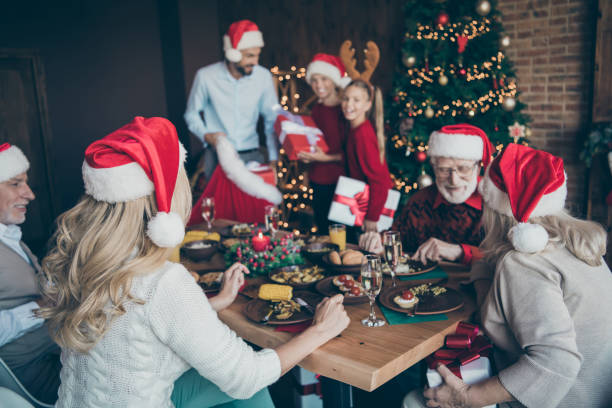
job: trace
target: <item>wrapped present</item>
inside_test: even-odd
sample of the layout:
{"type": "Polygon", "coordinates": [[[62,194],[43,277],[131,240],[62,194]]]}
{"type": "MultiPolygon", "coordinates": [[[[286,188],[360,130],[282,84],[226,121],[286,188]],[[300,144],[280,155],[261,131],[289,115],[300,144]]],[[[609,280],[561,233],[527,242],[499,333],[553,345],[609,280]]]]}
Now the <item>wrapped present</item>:
{"type": "Polygon", "coordinates": [[[324,152],[330,150],[323,137],[321,130],[317,128],[312,118],[308,116],[299,115],[295,115],[283,110],[278,116],[275,123],[274,128],[281,144],[290,160],[297,160],[297,154],[300,152],[313,152],[316,145],[324,152]]]}
{"type": "MultiPolygon", "coordinates": [[[[334,198],[327,218],[331,221],[353,226],[359,226],[363,225],[369,202],[369,186],[364,182],[340,175],[335,191],[334,198]]],[[[391,228],[394,216],[400,200],[401,194],[396,190],[390,189],[382,212],[378,221],[377,228],[379,232],[391,228]]]]}
{"type": "Polygon", "coordinates": [[[276,180],[276,174],[274,170],[269,165],[265,165],[254,161],[246,164],[247,169],[253,173],[257,175],[263,179],[265,183],[269,184],[276,187],[277,183],[276,180]]]}
{"type": "MultiPolygon", "coordinates": [[[[457,327],[455,334],[447,335],[445,341],[446,348],[439,349],[426,359],[428,366],[426,375],[429,387],[436,387],[442,384],[442,379],[436,368],[440,364],[446,365],[451,371],[454,374],[463,380],[468,385],[474,384],[492,376],[492,369],[489,356],[492,349],[492,345],[484,335],[479,335],[479,330],[478,326],[465,322],[460,322],[457,327]]],[[[492,405],[488,407],[493,407],[496,405],[492,405]]]]}

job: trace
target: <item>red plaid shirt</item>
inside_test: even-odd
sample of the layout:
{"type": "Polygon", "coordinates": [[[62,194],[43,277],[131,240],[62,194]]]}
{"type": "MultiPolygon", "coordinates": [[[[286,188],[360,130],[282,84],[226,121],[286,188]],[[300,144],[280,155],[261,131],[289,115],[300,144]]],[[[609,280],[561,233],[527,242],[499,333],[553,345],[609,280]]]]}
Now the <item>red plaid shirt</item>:
{"type": "Polygon", "coordinates": [[[453,204],[442,198],[435,184],[414,194],[402,209],[400,216],[394,220],[393,229],[401,232],[404,251],[411,253],[415,252],[419,246],[432,237],[451,243],[461,245],[464,252],[462,263],[470,264],[474,258],[479,259],[481,255],[477,248],[484,236],[481,226],[482,206],[482,199],[477,190],[462,204],[453,204]]]}

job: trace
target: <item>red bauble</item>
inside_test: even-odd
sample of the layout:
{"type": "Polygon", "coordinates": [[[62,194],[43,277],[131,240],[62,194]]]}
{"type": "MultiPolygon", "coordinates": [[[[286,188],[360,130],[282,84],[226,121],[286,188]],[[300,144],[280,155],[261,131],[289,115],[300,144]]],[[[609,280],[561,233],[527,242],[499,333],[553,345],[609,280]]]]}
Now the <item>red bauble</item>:
{"type": "Polygon", "coordinates": [[[415,156],[416,160],[421,163],[425,162],[426,158],[427,160],[427,156],[426,152],[422,151],[418,151],[415,156]]]}
{"type": "Polygon", "coordinates": [[[465,68],[460,68],[458,71],[458,75],[464,77],[462,76],[466,76],[467,72],[465,68]]]}
{"type": "Polygon", "coordinates": [[[394,102],[397,103],[399,102],[399,95],[398,97],[397,95],[393,97],[394,102]]]}
{"type": "Polygon", "coordinates": [[[442,11],[437,16],[435,21],[437,25],[445,25],[449,23],[450,18],[448,14],[446,12],[442,11]]]}

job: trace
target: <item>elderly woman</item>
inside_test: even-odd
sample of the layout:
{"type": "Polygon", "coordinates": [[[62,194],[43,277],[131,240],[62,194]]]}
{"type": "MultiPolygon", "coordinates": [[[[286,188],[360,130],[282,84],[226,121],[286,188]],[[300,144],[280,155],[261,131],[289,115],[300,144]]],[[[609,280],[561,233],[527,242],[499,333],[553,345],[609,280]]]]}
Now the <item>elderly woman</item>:
{"type": "Polygon", "coordinates": [[[475,407],[498,403],[502,406],[552,407],[612,407],[612,343],[609,338],[612,332],[612,275],[602,258],[606,245],[606,234],[598,224],[573,218],[563,210],[567,190],[566,177],[561,159],[547,153],[511,143],[490,166],[480,186],[485,205],[483,220],[486,236],[481,246],[488,262],[496,265],[492,286],[481,308],[482,326],[497,348],[496,357],[498,374],[480,383],[467,386],[444,366],[437,368],[446,382],[442,385],[424,392],[429,407],[475,407]]]}
{"type": "Polygon", "coordinates": [[[265,388],[316,348],[337,335],[348,325],[349,320],[342,306],[342,296],[325,300],[318,306],[312,327],[274,350],[266,349],[256,352],[218,319],[216,312],[232,303],[244,279],[244,266],[237,264],[226,271],[221,294],[209,301],[184,267],[167,261],[172,249],[182,241],[191,203],[190,189],[183,165],[185,154],[173,125],[166,119],[137,117],[130,123],[90,145],[86,150],[83,171],[86,194],[77,205],[59,217],[54,247],[42,264],[48,282],[43,293],[52,306],[41,309],[41,314],[50,320],[53,336],[62,349],[61,383],[57,407],[204,407],[230,403],[234,406],[272,407],[272,402],[265,388]],[[233,399],[248,400],[234,403],[233,399]]]}

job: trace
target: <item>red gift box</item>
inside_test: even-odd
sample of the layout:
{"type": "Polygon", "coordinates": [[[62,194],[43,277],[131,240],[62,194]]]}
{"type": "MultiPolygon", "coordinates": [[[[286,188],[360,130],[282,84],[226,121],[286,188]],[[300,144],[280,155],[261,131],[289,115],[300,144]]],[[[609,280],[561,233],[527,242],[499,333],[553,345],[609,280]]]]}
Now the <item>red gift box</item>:
{"type": "Polygon", "coordinates": [[[264,181],[264,182],[273,186],[276,186],[276,174],[274,170],[270,166],[266,165],[261,165],[254,167],[249,167],[247,164],[247,168],[253,173],[261,177],[264,181]]]}
{"type": "Polygon", "coordinates": [[[290,160],[297,160],[297,154],[300,152],[313,152],[316,145],[324,152],[329,152],[329,147],[325,142],[321,131],[316,126],[312,118],[308,116],[296,115],[286,112],[284,112],[277,117],[274,127],[280,142],[290,160]]]}

